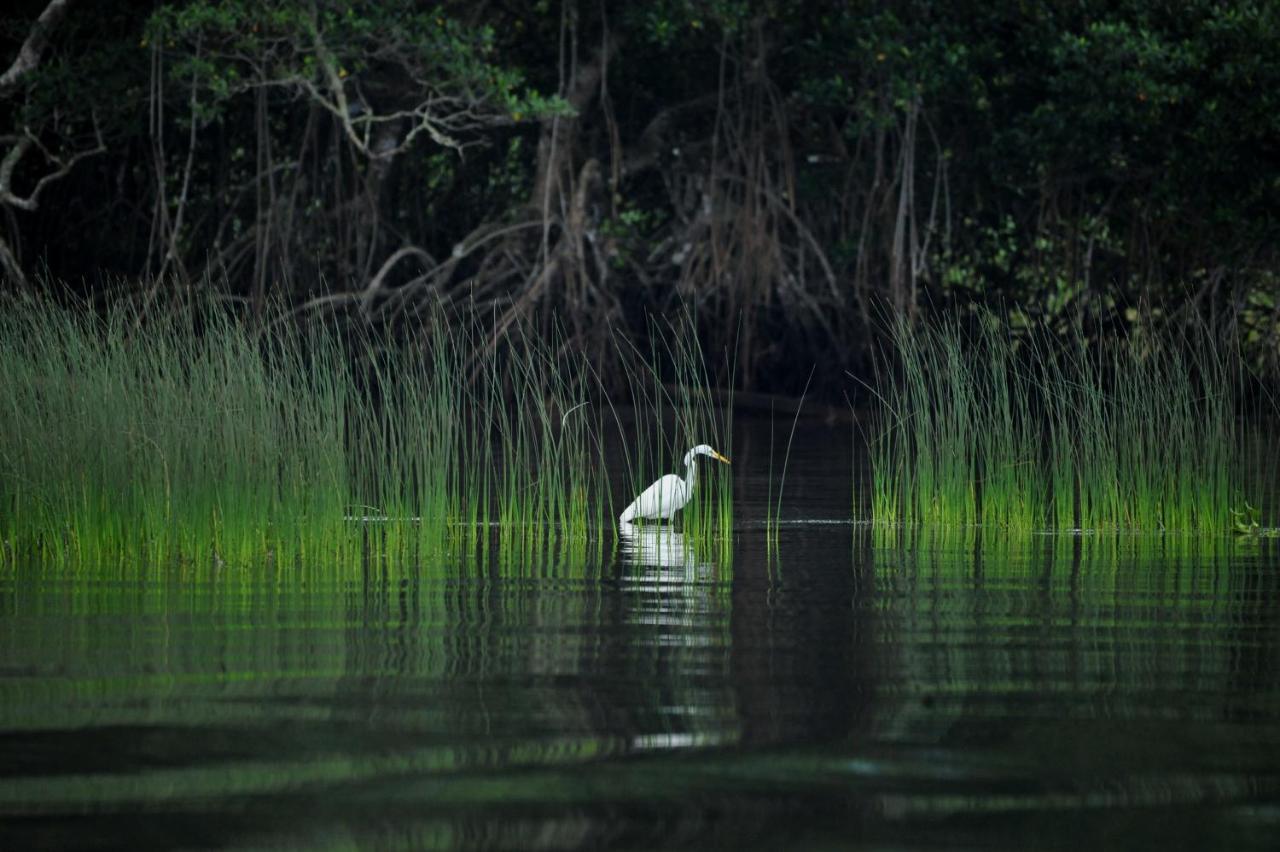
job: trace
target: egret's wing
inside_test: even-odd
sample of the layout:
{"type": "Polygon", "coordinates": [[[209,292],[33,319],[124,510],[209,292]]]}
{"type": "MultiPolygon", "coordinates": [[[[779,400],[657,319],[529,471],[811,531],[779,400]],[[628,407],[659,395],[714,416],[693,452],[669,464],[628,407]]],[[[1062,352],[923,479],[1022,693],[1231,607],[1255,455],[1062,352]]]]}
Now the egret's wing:
{"type": "Polygon", "coordinates": [[[621,522],[627,522],[636,518],[670,518],[688,502],[683,480],[673,474],[667,474],[656,481],[643,491],[624,511],[620,517],[621,522]]]}

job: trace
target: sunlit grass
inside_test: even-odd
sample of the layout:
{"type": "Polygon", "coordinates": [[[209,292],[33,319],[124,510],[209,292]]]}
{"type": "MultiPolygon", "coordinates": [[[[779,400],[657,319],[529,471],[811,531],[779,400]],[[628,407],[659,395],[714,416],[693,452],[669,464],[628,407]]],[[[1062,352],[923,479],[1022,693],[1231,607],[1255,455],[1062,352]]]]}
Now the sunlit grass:
{"type": "MultiPolygon", "coordinates": [[[[387,554],[418,559],[447,555],[486,559],[494,547],[508,566],[553,557],[560,565],[598,559],[613,540],[616,483],[655,462],[667,447],[695,439],[716,442],[728,454],[729,413],[713,403],[693,326],[674,326],[656,338],[661,348],[636,361],[633,387],[641,414],[627,437],[627,472],[606,466],[606,435],[622,424],[591,364],[574,356],[566,341],[514,327],[499,337],[438,312],[423,319],[420,329],[394,337],[326,324],[281,322],[260,332],[209,304],[141,317],[124,303],[100,312],[29,300],[12,303],[0,316],[0,400],[0,536],[7,554],[41,555],[87,565],[121,559],[238,562],[327,559],[387,554]],[[672,429],[648,416],[649,410],[673,413],[672,429]]],[[[732,528],[730,478],[703,470],[698,501],[685,512],[688,531],[732,528]]]]}
{"type": "Polygon", "coordinates": [[[1036,333],[1016,343],[989,318],[975,330],[962,330],[958,324],[894,328],[892,362],[885,365],[877,389],[881,422],[872,442],[872,517],[885,523],[969,525],[1008,529],[1168,530],[1219,532],[1229,531],[1232,506],[1239,498],[1239,454],[1242,432],[1238,415],[1239,380],[1228,354],[1201,328],[1176,341],[1141,334],[1101,349],[1036,333]]]}
{"type": "Polygon", "coordinates": [[[342,515],[348,474],[342,434],[347,413],[334,391],[343,379],[319,352],[310,362],[302,357],[296,338],[284,337],[261,347],[243,330],[211,313],[198,335],[187,316],[170,317],[139,329],[125,310],[113,311],[104,318],[29,304],[6,310],[0,321],[0,348],[6,368],[0,372],[0,395],[9,405],[0,434],[0,461],[3,465],[3,537],[15,546],[35,545],[54,554],[137,552],[155,556],[268,549],[342,538],[342,515]],[[254,534],[239,534],[251,515],[254,534]]]}

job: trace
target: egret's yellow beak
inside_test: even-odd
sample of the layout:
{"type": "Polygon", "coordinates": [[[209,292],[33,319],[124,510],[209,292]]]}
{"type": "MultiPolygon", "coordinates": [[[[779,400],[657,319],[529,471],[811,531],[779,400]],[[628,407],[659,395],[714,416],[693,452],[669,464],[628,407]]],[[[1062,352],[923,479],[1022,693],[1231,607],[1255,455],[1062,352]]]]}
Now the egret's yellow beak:
{"type": "Polygon", "coordinates": [[[726,457],[718,453],[713,451],[712,456],[717,460],[722,462],[726,464],[731,464],[730,460],[726,457]]]}

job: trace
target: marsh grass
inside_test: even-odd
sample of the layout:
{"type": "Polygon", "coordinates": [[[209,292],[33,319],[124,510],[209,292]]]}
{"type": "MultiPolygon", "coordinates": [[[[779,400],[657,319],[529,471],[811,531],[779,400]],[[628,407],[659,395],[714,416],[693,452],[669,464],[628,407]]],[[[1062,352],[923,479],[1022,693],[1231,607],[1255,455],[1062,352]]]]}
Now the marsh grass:
{"type": "MultiPolygon", "coordinates": [[[[30,299],[12,302],[0,316],[0,401],[0,535],[7,557],[39,555],[88,566],[116,562],[170,560],[198,564],[306,561],[387,555],[440,562],[442,556],[514,566],[552,558],[560,566],[598,561],[613,540],[615,472],[606,465],[605,440],[613,408],[591,366],[557,336],[543,337],[517,326],[497,339],[440,311],[423,317],[419,331],[395,338],[324,323],[280,323],[261,333],[212,305],[182,306],[143,318],[124,303],[99,311],[30,299]]],[[[678,424],[670,433],[637,428],[642,453],[694,434],[727,441],[727,416],[712,404],[695,336],[674,328],[662,343],[679,392],[667,393],[656,366],[646,366],[678,424]]],[[[694,528],[732,523],[727,478],[706,477],[694,528]]],[[[633,455],[628,465],[639,471],[642,455],[633,455]]]]}
{"type": "MultiPolygon", "coordinates": [[[[632,416],[629,423],[615,407],[611,415],[620,436],[626,489],[619,509],[657,478],[669,472],[684,477],[683,456],[693,446],[706,442],[732,460],[732,395],[719,399],[712,394],[706,358],[697,341],[695,318],[686,314],[664,325],[654,321],[650,331],[651,349],[642,352],[628,341],[618,340],[618,353],[626,381],[622,396],[632,401],[632,416]]],[[[724,562],[731,558],[733,521],[732,468],[704,459],[698,461],[697,482],[691,502],[681,511],[679,523],[686,538],[724,562]]],[[[733,363],[725,364],[732,387],[733,363]]]]}
{"type": "MultiPolygon", "coordinates": [[[[687,443],[679,455],[697,443],[707,443],[732,460],[732,394],[719,403],[710,392],[711,385],[706,362],[698,342],[694,317],[685,317],[684,322],[672,328],[668,334],[658,336],[666,345],[672,367],[673,407],[676,413],[676,434],[684,436],[687,443]]],[[[733,525],[732,500],[732,467],[703,459],[699,463],[698,484],[690,504],[684,511],[684,527],[686,538],[698,541],[715,541],[725,544],[729,542],[733,525]]],[[[730,390],[733,384],[733,370],[731,364],[726,372],[730,390]]]]}
{"type": "Polygon", "coordinates": [[[187,317],[168,318],[140,332],[127,313],[115,310],[102,319],[86,312],[54,310],[29,303],[5,312],[0,321],[0,356],[7,367],[0,375],[0,397],[7,407],[0,436],[0,461],[3,465],[3,537],[13,546],[35,545],[56,555],[134,553],[159,557],[177,552],[215,551],[231,557],[244,549],[301,548],[329,537],[316,534],[342,516],[346,473],[343,440],[344,412],[335,391],[341,381],[322,356],[310,363],[302,361],[294,338],[280,338],[274,346],[260,347],[235,325],[211,314],[197,336],[187,317]],[[239,534],[251,517],[252,535],[239,534]]]}
{"type": "Polygon", "coordinates": [[[1165,530],[1223,532],[1229,529],[1231,506],[1239,499],[1240,381],[1230,357],[1207,331],[1195,327],[1178,341],[1139,333],[1110,347],[1092,348],[1039,333],[1015,342],[990,318],[985,318],[972,330],[953,322],[912,328],[900,323],[893,331],[893,360],[883,359],[876,390],[880,408],[879,426],[872,443],[872,518],[889,523],[969,525],[1008,529],[1165,530]]]}

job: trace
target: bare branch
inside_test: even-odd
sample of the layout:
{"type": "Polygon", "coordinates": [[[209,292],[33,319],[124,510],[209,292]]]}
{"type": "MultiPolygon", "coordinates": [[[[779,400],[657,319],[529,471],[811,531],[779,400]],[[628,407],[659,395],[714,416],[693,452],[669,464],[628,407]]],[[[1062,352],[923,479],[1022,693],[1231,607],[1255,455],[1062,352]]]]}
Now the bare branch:
{"type": "Polygon", "coordinates": [[[431,118],[433,105],[430,100],[413,109],[380,116],[367,116],[358,122],[363,125],[363,133],[358,133],[345,90],[345,83],[334,58],[318,30],[313,35],[316,54],[333,98],[326,98],[309,79],[297,78],[310,97],[338,118],[348,138],[356,148],[371,159],[391,159],[406,149],[415,137],[425,132],[438,144],[461,151],[462,144],[439,129],[431,118]],[[413,118],[415,123],[405,138],[398,145],[387,147],[370,144],[370,134],[373,124],[398,121],[402,118],[413,118]]]}
{"type": "Polygon", "coordinates": [[[95,118],[95,146],[89,149],[78,151],[68,157],[61,157],[45,149],[30,131],[26,130],[0,162],[0,204],[30,211],[38,210],[40,194],[47,185],[66,176],[80,160],[104,152],[106,148],[95,118]],[[12,182],[13,173],[17,165],[33,146],[43,152],[46,158],[57,167],[54,171],[42,176],[28,195],[24,198],[13,191],[12,182]]]}
{"type": "Polygon", "coordinates": [[[32,27],[17,56],[7,70],[0,77],[0,98],[6,98],[12,95],[20,84],[21,79],[37,67],[48,44],[51,32],[60,22],[66,13],[69,0],[51,0],[32,27]]]}

